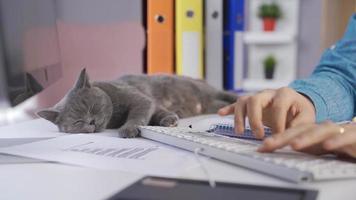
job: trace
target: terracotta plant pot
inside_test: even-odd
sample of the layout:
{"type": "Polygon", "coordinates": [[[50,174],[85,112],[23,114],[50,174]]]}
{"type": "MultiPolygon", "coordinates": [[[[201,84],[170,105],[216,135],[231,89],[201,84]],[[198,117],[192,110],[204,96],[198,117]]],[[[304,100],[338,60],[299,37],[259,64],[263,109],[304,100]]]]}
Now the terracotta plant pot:
{"type": "Polygon", "coordinates": [[[276,19],[274,18],[263,18],[263,27],[264,31],[274,31],[275,29],[276,19]]]}

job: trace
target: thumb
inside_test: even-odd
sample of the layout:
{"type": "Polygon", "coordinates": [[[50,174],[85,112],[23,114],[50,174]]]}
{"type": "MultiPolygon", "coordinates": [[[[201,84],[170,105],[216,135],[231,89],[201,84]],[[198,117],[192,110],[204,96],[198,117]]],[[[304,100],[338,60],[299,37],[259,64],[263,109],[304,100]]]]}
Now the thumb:
{"type": "Polygon", "coordinates": [[[229,115],[229,114],[233,114],[235,109],[235,104],[231,104],[229,105],[224,107],[218,110],[218,114],[222,116],[229,115]]]}

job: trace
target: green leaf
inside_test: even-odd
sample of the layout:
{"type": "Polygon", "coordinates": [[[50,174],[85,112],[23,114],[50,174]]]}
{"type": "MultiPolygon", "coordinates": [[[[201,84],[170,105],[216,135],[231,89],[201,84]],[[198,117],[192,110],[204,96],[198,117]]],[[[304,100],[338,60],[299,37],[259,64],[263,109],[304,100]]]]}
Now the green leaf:
{"type": "Polygon", "coordinates": [[[258,15],[261,18],[271,18],[278,19],[282,17],[282,13],[280,8],[278,4],[274,2],[270,4],[265,3],[260,5],[258,15]]]}
{"type": "Polygon", "coordinates": [[[264,60],[264,67],[267,69],[274,69],[275,65],[276,67],[277,62],[274,56],[272,55],[267,56],[264,60]]]}

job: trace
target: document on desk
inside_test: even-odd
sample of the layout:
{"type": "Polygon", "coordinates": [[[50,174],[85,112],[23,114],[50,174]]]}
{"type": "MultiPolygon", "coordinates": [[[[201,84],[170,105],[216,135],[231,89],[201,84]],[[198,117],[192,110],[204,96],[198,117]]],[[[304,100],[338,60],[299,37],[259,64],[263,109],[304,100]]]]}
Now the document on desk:
{"type": "Polygon", "coordinates": [[[178,175],[186,170],[199,166],[191,153],[148,140],[142,138],[126,139],[101,136],[94,136],[86,134],[78,134],[74,135],[63,136],[51,139],[25,144],[2,148],[0,148],[0,153],[27,157],[44,160],[70,164],[100,169],[117,170],[132,172],[142,174],[169,176],[174,176],[178,175]]]}

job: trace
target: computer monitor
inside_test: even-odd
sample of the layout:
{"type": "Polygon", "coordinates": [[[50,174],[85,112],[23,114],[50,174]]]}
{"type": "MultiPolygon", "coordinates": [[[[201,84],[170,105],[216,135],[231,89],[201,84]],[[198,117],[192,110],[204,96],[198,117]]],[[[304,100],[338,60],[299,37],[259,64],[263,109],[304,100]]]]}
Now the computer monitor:
{"type": "Polygon", "coordinates": [[[60,58],[59,42],[56,21],[56,0],[0,0],[0,108],[15,106],[23,102],[27,99],[38,93],[59,79],[62,73],[60,58]]]}

